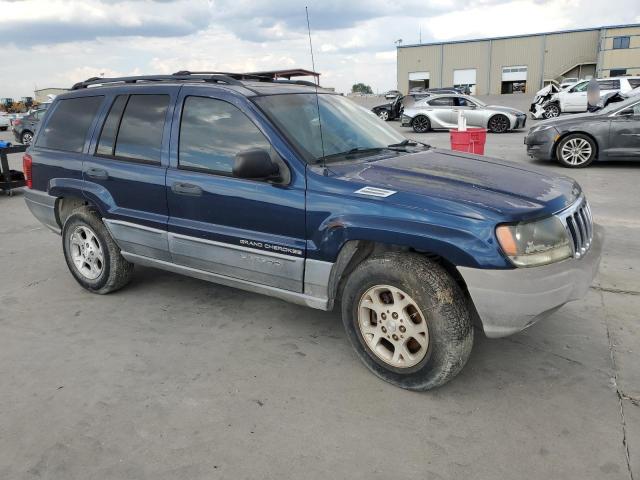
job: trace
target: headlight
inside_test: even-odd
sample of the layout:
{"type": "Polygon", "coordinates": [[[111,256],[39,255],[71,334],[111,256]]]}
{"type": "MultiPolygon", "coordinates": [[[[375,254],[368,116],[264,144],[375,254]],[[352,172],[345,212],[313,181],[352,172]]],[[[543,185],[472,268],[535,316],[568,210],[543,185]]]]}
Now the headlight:
{"type": "Polygon", "coordinates": [[[499,225],[496,229],[496,236],[503,251],[515,266],[528,267],[544,265],[563,260],[572,256],[571,242],[563,223],[556,217],[550,217],[539,221],[514,224],[499,225]]]}

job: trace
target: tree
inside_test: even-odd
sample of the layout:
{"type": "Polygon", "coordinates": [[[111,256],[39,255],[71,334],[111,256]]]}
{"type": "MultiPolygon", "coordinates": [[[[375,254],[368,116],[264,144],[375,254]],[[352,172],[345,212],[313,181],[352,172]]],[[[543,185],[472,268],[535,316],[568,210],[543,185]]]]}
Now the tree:
{"type": "Polygon", "coordinates": [[[357,83],[352,86],[352,93],[373,94],[373,92],[370,86],[363,83],[357,83]]]}

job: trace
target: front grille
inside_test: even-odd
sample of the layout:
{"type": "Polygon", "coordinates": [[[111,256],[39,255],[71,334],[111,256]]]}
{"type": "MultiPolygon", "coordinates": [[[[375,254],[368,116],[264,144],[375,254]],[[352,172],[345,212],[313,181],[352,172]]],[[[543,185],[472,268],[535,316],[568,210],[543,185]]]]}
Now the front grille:
{"type": "Polygon", "coordinates": [[[586,200],[583,196],[570,207],[558,214],[565,226],[570,236],[573,245],[574,257],[579,258],[586,254],[591,246],[593,238],[593,222],[591,210],[586,200]]]}

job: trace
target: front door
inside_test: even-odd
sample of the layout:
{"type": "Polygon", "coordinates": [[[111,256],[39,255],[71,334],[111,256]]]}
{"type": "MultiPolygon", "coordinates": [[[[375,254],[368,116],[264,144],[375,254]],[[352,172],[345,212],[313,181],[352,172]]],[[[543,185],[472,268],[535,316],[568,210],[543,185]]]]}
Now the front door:
{"type": "Polygon", "coordinates": [[[112,235],[125,253],[169,261],[169,256],[166,229],[168,217],[165,182],[165,176],[168,163],[170,124],[178,88],[158,85],[136,88],[135,94],[129,94],[129,90],[118,93],[118,88],[109,96],[104,110],[101,114],[99,126],[90,146],[90,152],[83,164],[84,193],[105,212],[104,220],[112,235]]]}
{"type": "Polygon", "coordinates": [[[173,262],[195,269],[302,293],[305,252],[305,180],[304,169],[260,113],[250,102],[222,90],[192,86],[184,86],[179,97],[180,120],[175,123],[172,134],[171,167],[167,173],[167,197],[170,216],[168,230],[169,246],[173,262]],[[234,177],[232,171],[236,153],[255,148],[265,149],[280,167],[281,181],[248,180],[234,177]]]}
{"type": "Polygon", "coordinates": [[[611,119],[609,134],[609,147],[606,152],[607,158],[613,159],[636,160],[640,160],[640,101],[634,105],[630,106],[616,114],[611,119]]]}

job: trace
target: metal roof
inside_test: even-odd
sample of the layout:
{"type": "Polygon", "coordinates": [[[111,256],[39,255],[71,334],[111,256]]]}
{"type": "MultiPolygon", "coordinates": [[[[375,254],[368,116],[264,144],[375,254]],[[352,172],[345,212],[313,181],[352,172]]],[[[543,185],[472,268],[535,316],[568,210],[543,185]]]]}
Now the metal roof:
{"type": "Polygon", "coordinates": [[[432,42],[402,45],[395,46],[397,49],[404,48],[412,48],[425,46],[429,46],[453,44],[488,41],[532,37],[550,35],[582,32],[593,31],[597,31],[605,29],[626,28],[635,28],[640,27],[640,23],[633,24],[611,25],[587,28],[574,29],[526,34],[506,36],[489,37],[472,39],[432,42]]]}

